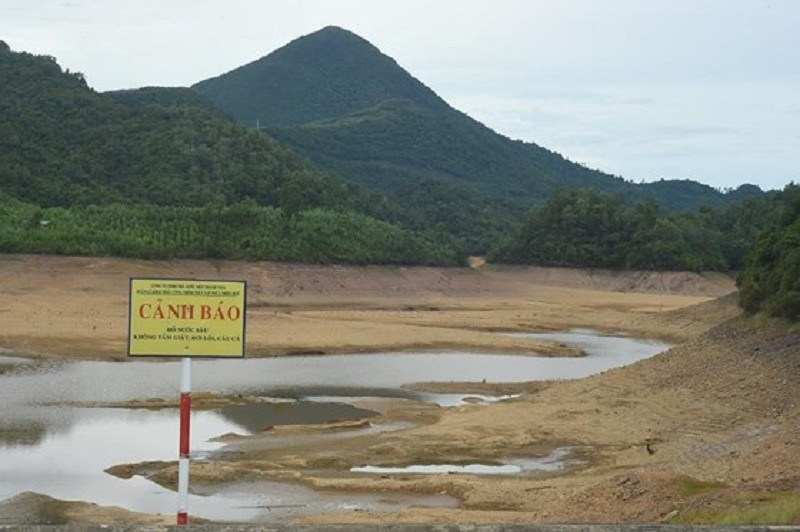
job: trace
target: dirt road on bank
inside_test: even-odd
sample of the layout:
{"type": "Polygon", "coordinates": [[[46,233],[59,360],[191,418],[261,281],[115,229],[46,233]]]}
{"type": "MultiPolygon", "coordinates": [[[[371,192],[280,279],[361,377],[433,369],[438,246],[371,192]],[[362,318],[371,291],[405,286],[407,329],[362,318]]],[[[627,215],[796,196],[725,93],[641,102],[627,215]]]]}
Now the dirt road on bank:
{"type": "MultiPolygon", "coordinates": [[[[247,279],[249,287],[247,356],[419,349],[468,349],[564,355],[574,354],[558,346],[500,335],[506,331],[553,330],[580,327],[665,339],[679,343],[674,349],[640,363],[581,380],[516,386],[526,395],[503,403],[442,410],[396,404],[384,407],[383,421],[416,419],[414,429],[297,446],[270,446],[270,432],[236,443],[239,457],[194,465],[192,479],[213,484],[235,478],[266,478],[297,481],[319,489],[447,493],[460,499],[459,509],[412,509],[393,514],[354,513],[307,518],[313,522],[596,522],[720,521],[746,511],[778,512],[776,506],[798,509],[800,400],[795,384],[800,376],[800,336],[782,322],[740,317],[733,297],[714,299],[735,289],[727,276],[684,273],[619,273],[578,270],[485,267],[477,269],[317,267],[265,263],[155,262],[59,257],[4,256],[0,260],[0,347],[39,356],[118,359],[125,358],[128,277],[133,276],[247,279]],[[543,456],[557,447],[572,447],[581,461],[564,474],[485,477],[470,475],[388,475],[365,478],[348,472],[351,466],[369,463],[385,465],[502,460],[512,456],[543,456]]],[[[139,519],[122,511],[74,509],[68,519],[79,522],[139,519]]],[[[174,483],[174,466],[168,466],[152,480],[174,483]]],[[[481,391],[481,383],[464,388],[481,391]]]]}

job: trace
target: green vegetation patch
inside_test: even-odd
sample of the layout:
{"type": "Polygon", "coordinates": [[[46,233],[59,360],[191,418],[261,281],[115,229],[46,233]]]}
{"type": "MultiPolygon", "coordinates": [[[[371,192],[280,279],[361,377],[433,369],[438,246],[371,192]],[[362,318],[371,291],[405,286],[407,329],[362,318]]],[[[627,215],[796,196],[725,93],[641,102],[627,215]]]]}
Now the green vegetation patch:
{"type": "Polygon", "coordinates": [[[457,245],[445,235],[416,233],[358,213],[333,211],[319,208],[288,214],[280,208],[262,207],[250,201],[230,206],[185,207],[116,205],[44,209],[12,200],[4,201],[0,194],[0,252],[63,254],[130,257],[150,259],[187,258],[215,258],[317,263],[463,265],[465,260],[457,245]]]}
{"type": "Polygon", "coordinates": [[[728,505],[735,508],[715,510],[690,511],[676,515],[670,522],[675,523],[734,526],[739,525],[795,525],[800,524],[800,492],[784,490],[768,493],[746,493],[737,495],[728,505]]]}
{"type": "Polygon", "coordinates": [[[705,481],[689,477],[686,477],[678,482],[677,488],[680,496],[685,498],[708,492],[726,487],[725,483],[713,481],[705,481]]]}

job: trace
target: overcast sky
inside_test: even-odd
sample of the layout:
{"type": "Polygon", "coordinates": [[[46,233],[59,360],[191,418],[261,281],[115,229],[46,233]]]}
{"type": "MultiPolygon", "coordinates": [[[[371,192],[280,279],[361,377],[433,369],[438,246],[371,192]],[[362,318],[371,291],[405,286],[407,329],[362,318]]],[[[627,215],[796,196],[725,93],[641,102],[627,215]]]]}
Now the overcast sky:
{"type": "Polygon", "coordinates": [[[636,181],[689,178],[723,189],[747,182],[778,189],[791,181],[800,182],[800,0],[261,0],[0,0],[0,35],[14,50],[55,56],[63,67],[83,73],[92,87],[99,91],[146,86],[187,86],[259,58],[294,39],[329,25],[341,26],[364,37],[457,108],[506,136],[536,143],[583,164],[636,181]]]}

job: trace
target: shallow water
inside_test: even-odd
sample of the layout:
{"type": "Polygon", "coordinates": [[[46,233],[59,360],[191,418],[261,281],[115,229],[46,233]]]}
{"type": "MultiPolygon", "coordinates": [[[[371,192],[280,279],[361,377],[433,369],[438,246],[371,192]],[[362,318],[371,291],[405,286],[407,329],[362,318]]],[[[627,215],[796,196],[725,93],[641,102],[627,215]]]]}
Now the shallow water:
{"type": "MultiPolygon", "coordinates": [[[[0,445],[0,501],[23,491],[33,491],[66,500],[83,500],[102,505],[120,506],[134,511],[174,515],[176,504],[176,493],[138,476],[126,480],[104,473],[104,468],[123,463],[156,460],[174,460],[177,452],[177,414],[174,410],[76,409],[75,422],[68,431],[47,436],[37,445],[0,445]]],[[[191,515],[218,520],[272,522],[296,516],[337,511],[362,510],[385,511],[411,506],[455,506],[456,500],[446,496],[433,497],[402,494],[389,498],[373,494],[320,494],[303,486],[274,482],[260,481],[226,486],[220,491],[205,495],[191,495],[188,504],[191,515]]],[[[212,437],[227,433],[248,434],[247,429],[219,413],[205,411],[192,413],[192,460],[202,460],[210,453],[221,448],[223,444],[210,441],[212,437]]]]}
{"type": "MultiPolygon", "coordinates": [[[[580,347],[586,351],[587,357],[542,357],[518,355],[467,353],[395,353],[305,356],[235,360],[197,360],[192,364],[193,390],[230,394],[245,393],[289,395],[299,399],[305,395],[332,395],[318,392],[324,388],[382,389],[391,395],[414,396],[397,389],[402,385],[417,382],[469,381],[504,382],[579,378],[651,356],[670,347],[665,343],[618,336],[600,336],[584,330],[564,333],[523,334],[532,337],[546,339],[580,347]]],[[[73,401],[109,401],[148,397],[175,398],[179,392],[180,361],[153,361],[137,359],[122,363],[94,361],[64,362],[45,362],[36,369],[1,376],[0,402],[20,404],[73,401]]]]}
{"type": "Polygon", "coordinates": [[[561,447],[553,450],[548,456],[540,458],[525,458],[511,459],[502,464],[468,464],[464,465],[452,464],[433,464],[398,466],[375,466],[369,465],[350,468],[351,472],[375,474],[463,474],[486,475],[513,475],[532,472],[553,472],[564,468],[568,463],[568,458],[573,448],[568,447],[561,447]]]}
{"type": "MultiPolygon", "coordinates": [[[[116,464],[149,460],[174,460],[177,447],[177,430],[175,411],[158,411],[111,409],[65,409],[73,420],[68,430],[49,433],[36,445],[3,445],[0,449],[0,500],[24,491],[32,491],[67,500],[84,500],[103,505],[119,505],[132,510],[159,513],[171,513],[175,506],[175,494],[140,477],[124,480],[105,474],[103,470],[116,464]]],[[[221,415],[211,412],[197,412],[192,415],[193,443],[192,454],[197,458],[222,446],[207,441],[210,437],[226,432],[241,431],[240,427],[225,420],[221,415]]],[[[224,510],[224,505],[213,510],[224,510]]]]}
{"type": "MultiPolygon", "coordinates": [[[[0,500],[28,490],[67,500],[82,500],[151,513],[174,513],[176,495],[139,476],[125,481],[102,472],[111,465],[152,460],[174,460],[177,454],[178,427],[176,410],[89,409],[55,405],[71,401],[113,401],[157,397],[174,400],[179,394],[180,362],[140,360],[123,362],[76,361],[30,361],[0,357],[6,371],[0,375],[0,404],[4,405],[0,422],[0,500]]],[[[230,432],[244,434],[283,422],[318,422],[333,418],[368,415],[342,403],[359,396],[402,397],[444,405],[463,404],[466,395],[413,392],[399,388],[412,382],[461,381],[512,382],[582,377],[649,357],[667,348],[667,344],[624,337],[599,336],[585,331],[528,335],[582,347],[589,355],[581,358],[543,358],[530,356],[466,353],[404,353],[313,356],[238,360],[198,360],[193,363],[193,392],[242,393],[288,399],[263,407],[231,409],[226,412],[194,412],[192,420],[192,457],[197,460],[222,446],[208,440],[230,432]],[[272,419],[262,409],[272,408],[272,419]]],[[[298,486],[262,482],[229,486],[211,496],[191,496],[190,513],[217,520],[275,520],[293,515],[352,509],[395,509],[410,505],[454,505],[453,498],[398,496],[387,502],[383,496],[320,494],[298,486]]],[[[498,398],[481,396],[486,403],[498,398]]]]}

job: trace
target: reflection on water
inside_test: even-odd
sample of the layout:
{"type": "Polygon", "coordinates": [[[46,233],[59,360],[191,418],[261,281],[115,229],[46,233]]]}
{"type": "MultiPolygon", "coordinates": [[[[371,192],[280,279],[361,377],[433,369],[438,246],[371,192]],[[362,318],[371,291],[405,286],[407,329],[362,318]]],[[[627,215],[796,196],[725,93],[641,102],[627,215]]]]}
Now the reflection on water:
{"type": "MultiPolygon", "coordinates": [[[[176,398],[179,393],[180,363],[137,360],[124,363],[92,361],[25,361],[0,357],[0,404],[4,405],[0,428],[0,500],[28,490],[67,500],[83,500],[145,512],[173,514],[176,496],[139,476],[124,480],[102,473],[109,465],[156,460],[174,460],[177,453],[177,415],[174,410],[160,411],[113,409],[86,409],[50,405],[72,401],[115,401],[144,398],[176,398]]],[[[581,358],[545,358],[511,355],[464,353],[404,353],[314,356],[239,360],[197,360],[193,365],[193,390],[227,394],[245,393],[296,399],[282,406],[233,407],[222,414],[215,412],[194,412],[192,423],[192,457],[198,459],[222,445],[208,440],[226,433],[244,433],[291,420],[313,419],[325,421],[335,418],[361,417],[362,412],[341,402],[352,396],[379,396],[412,398],[444,405],[459,404],[469,397],[462,394],[430,394],[399,389],[413,382],[464,381],[513,382],[581,377],[648,357],[667,348],[667,344],[622,337],[604,337],[581,331],[529,335],[582,347],[589,356],[581,358]],[[272,408],[273,421],[267,421],[264,408],[272,408]],[[321,396],[331,400],[317,409],[321,396]]],[[[299,512],[340,511],[354,505],[376,509],[380,504],[399,505],[420,504],[453,505],[452,499],[400,497],[388,502],[383,497],[322,495],[300,487],[271,483],[229,487],[212,496],[193,495],[189,507],[203,509],[192,513],[218,520],[266,520],[299,512]]],[[[491,402],[491,397],[468,396],[491,402]]]]}
{"type": "Polygon", "coordinates": [[[221,409],[220,413],[226,418],[243,427],[252,433],[262,431],[276,425],[287,425],[325,423],[334,420],[356,420],[375,416],[379,413],[332,400],[324,403],[307,401],[285,402],[271,402],[231,406],[221,409]]]}
{"type": "MultiPolygon", "coordinates": [[[[47,437],[36,446],[4,445],[0,449],[0,501],[23,491],[33,491],[66,500],[83,500],[102,505],[123,507],[133,511],[173,515],[176,507],[175,493],[138,476],[125,480],[104,473],[104,469],[121,463],[175,459],[178,447],[178,413],[174,410],[156,411],[113,409],[75,409],[76,420],[69,431],[47,437]]],[[[363,494],[319,494],[308,488],[274,482],[257,482],[224,487],[222,491],[211,494],[189,496],[189,506],[191,515],[215,520],[272,522],[292,517],[332,511],[363,510],[383,511],[400,509],[411,505],[455,507],[456,501],[450,497],[437,497],[402,495],[387,499],[381,495],[363,494]]],[[[200,460],[223,445],[210,441],[212,437],[226,433],[248,433],[246,429],[218,413],[203,411],[192,413],[192,460],[200,460]]]]}
{"type": "MultiPolygon", "coordinates": [[[[0,446],[0,500],[24,491],[33,491],[68,500],[84,500],[103,505],[117,505],[136,511],[171,514],[175,508],[175,494],[140,477],[123,480],[104,473],[104,469],[116,464],[149,460],[174,460],[177,453],[178,439],[177,415],[175,411],[158,411],[111,409],[84,409],[70,408],[71,416],[74,421],[67,430],[47,435],[37,446],[7,445],[0,446]]],[[[192,452],[195,458],[220,447],[222,444],[208,443],[208,439],[222,432],[241,431],[241,428],[213,412],[197,412],[192,414],[192,452]]],[[[214,501],[202,501],[200,505],[210,504],[215,512],[214,501]]]]}
{"type": "Polygon", "coordinates": [[[42,442],[42,441],[48,433],[48,428],[44,423],[17,419],[17,420],[0,422],[0,446],[4,445],[36,445],[42,442]]]}

